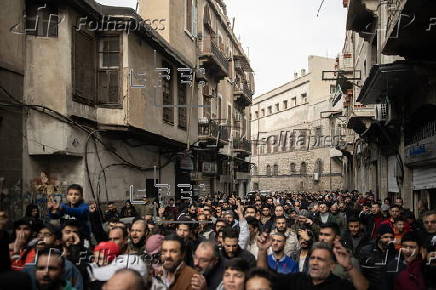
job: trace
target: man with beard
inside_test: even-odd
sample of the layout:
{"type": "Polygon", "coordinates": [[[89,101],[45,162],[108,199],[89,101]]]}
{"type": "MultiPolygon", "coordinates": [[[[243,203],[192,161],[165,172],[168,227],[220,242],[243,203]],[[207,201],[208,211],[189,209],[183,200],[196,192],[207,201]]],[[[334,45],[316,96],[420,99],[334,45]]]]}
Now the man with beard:
{"type": "Polygon", "coordinates": [[[56,251],[46,250],[39,254],[35,271],[36,275],[36,282],[38,290],[70,290],[74,289],[70,282],[63,280],[63,277],[65,261],[60,252],[56,251]]]}
{"type": "MultiPolygon", "coordinates": [[[[31,277],[33,285],[33,289],[37,289],[38,277],[38,265],[40,257],[45,253],[50,253],[50,259],[56,255],[60,255],[61,252],[57,247],[60,243],[57,231],[52,225],[48,224],[42,227],[38,233],[38,242],[36,243],[35,254],[34,256],[36,260],[28,261],[28,263],[23,270],[31,277]]],[[[84,282],[83,275],[79,269],[79,268],[86,267],[86,263],[82,263],[83,257],[87,257],[86,253],[85,251],[82,255],[78,254],[78,267],[69,260],[67,259],[62,262],[62,274],[61,280],[69,282],[75,289],[80,290],[85,289],[83,288],[84,282]]],[[[75,241],[63,237],[69,245],[75,241]]],[[[70,228],[65,225],[66,230],[70,228]]],[[[51,288],[43,288],[47,290],[51,288]]],[[[71,221],[66,222],[71,224],[71,221]]]]}
{"type": "Polygon", "coordinates": [[[195,238],[194,237],[191,220],[187,218],[183,218],[179,219],[179,223],[180,222],[176,227],[176,235],[183,239],[184,241],[186,255],[185,256],[185,263],[190,266],[194,265],[193,264],[193,260],[192,256],[195,248],[196,248],[197,241],[193,239],[195,238]],[[187,223],[182,223],[185,222],[187,223]]]}
{"type": "MultiPolygon", "coordinates": [[[[350,256],[342,257],[343,253],[334,253],[331,247],[324,243],[316,243],[309,254],[309,266],[308,273],[293,273],[286,275],[276,275],[276,280],[277,282],[276,289],[292,289],[296,290],[319,289],[349,290],[354,289],[352,284],[348,281],[331,274],[337,262],[351,271],[352,267],[350,256]]],[[[267,258],[266,253],[268,248],[271,244],[271,239],[269,239],[267,235],[264,235],[259,238],[259,255],[257,265],[262,268],[267,269],[267,258]]]]}
{"type": "Polygon", "coordinates": [[[434,247],[436,244],[436,210],[432,210],[424,213],[422,218],[422,222],[424,227],[419,232],[420,237],[423,243],[426,248],[434,247]]]}
{"type": "Polygon", "coordinates": [[[141,219],[137,219],[132,223],[129,234],[129,239],[127,251],[130,254],[135,254],[140,255],[144,253],[145,242],[146,232],[146,224],[145,220],[141,219]]]}
{"type": "Polygon", "coordinates": [[[276,232],[271,234],[272,238],[272,254],[268,255],[268,265],[269,269],[278,273],[282,274],[286,274],[298,272],[298,265],[295,261],[285,254],[285,246],[286,238],[284,234],[280,232],[276,232]]]}
{"type": "Polygon", "coordinates": [[[372,204],[371,209],[371,214],[370,214],[368,223],[367,227],[367,231],[370,235],[372,239],[375,239],[376,237],[377,230],[381,223],[384,219],[384,217],[381,211],[381,206],[379,202],[377,202],[372,204]]]}
{"type": "Polygon", "coordinates": [[[237,230],[229,226],[227,226],[223,231],[223,243],[221,251],[221,257],[224,263],[228,260],[236,258],[240,258],[244,259],[249,263],[250,267],[254,267],[256,263],[255,257],[248,251],[241,248],[238,241],[239,234],[237,230]]]}
{"type": "Polygon", "coordinates": [[[359,219],[356,217],[350,217],[348,220],[347,227],[348,229],[342,234],[342,238],[346,241],[350,241],[352,248],[354,257],[355,256],[359,253],[360,249],[361,248],[366,245],[371,241],[370,236],[361,229],[361,225],[359,219]]]}
{"type": "Polygon", "coordinates": [[[193,284],[202,284],[204,279],[207,285],[207,289],[211,290],[215,290],[219,285],[223,275],[224,269],[223,265],[220,258],[216,247],[214,243],[210,242],[201,242],[198,246],[194,254],[194,268],[204,276],[193,275],[193,284]],[[197,283],[196,279],[200,279],[199,283],[197,283]]]}
{"type": "Polygon", "coordinates": [[[298,233],[298,240],[300,245],[300,249],[291,256],[291,257],[294,261],[298,263],[299,268],[299,272],[303,272],[307,273],[308,269],[308,260],[309,262],[308,256],[313,244],[313,234],[311,231],[307,230],[300,230],[298,233]]]}
{"type": "Polygon", "coordinates": [[[385,276],[386,270],[386,265],[390,263],[396,256],[396,252],[393,244],[394,238],[394,233],[392,229],[389,225],[385,224],[380,226],[378,230],[378,237],[375,242],[361,248],[359,255],[360,259],[360,266],[363,274],[369,282],[372,289],[381,289],[379,290],[387,289],[385,276]]]}
{"type": "Polygon", "coordinates": [[[275,229],[271,232],[273,233],[277,233],[284,236],[285,238],[285,243],[284,252],[286,256],[290,256],[294,254],[298,249],[298,241],[296,233],[291,229],[287,229],[287,221],[285,217],[283,216],[277,216],[275,219],[275,229]]]}
{"type": "Polygon", "coordinates": [[[163,275],[160,277],[153,277],[151,290],[163,289],[182,290],[194,289],[199,290],[201,286],[196,284],[192,284],[195,275],[200,275],[197,271],[185,264],[184,260],[185,252],[185,243],[183,239],[176,235],[169,235],[164,238],[161,249],[161,258],[163,265],[163,275]]]}

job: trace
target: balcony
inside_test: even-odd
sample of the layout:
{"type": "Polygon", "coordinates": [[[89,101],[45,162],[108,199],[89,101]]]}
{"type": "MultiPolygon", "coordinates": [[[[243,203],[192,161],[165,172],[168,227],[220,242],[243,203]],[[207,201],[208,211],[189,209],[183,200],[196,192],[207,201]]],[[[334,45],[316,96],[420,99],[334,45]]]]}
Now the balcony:
{"type": "Polygon", "coordinates": [[[246,107],[252,105],[252,91],[247,83],[248,82],[236,82],[234,85],[234,93],[233,91],[234,97],[234,101],[238,103],[243,107],[246,107]]]}
{"type": "Polygon", "coordinates": [[[228,59],[220,48],[217,42],[217,38],[212,36],[205,36],[202,41],[200,51],[200,61],[202,62],[202,66],[205,68],[209,75],[215,76],[218,79],[222,79],[228,75],[229,60],[228,59]]]}
{"type": "Polygon", "coordinates": [[[241,153],[244,155],[251,155],[251,143],[249,140],[245,139],[233,138],[233,151],[236,152],[241,153]]]}
{"type": "Polygon", "coordinates": [[[198,125],[199,132],[198,135],[199,140],[214,141],[214,142],[218,141],[221,145],[227,144],[230,136],[230,126],[226,125],[220,125],[214,120],[210,120],[207,122],[200,122],[198,125]]]}

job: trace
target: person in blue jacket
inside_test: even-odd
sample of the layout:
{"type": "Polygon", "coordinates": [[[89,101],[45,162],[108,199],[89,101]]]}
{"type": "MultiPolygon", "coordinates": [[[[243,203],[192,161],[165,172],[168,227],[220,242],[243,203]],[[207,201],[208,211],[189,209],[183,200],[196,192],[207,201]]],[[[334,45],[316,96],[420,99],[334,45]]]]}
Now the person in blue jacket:
{"type": "Polygon", "coordinates": [[[277,273],[282,274],[286,274],[299,272],[299,267],[297,263],[291,258],[285,254],[284,249],[285,248],[286,238],[283,234],[277,232],[272,234],[272,246],[271,244],[272,254],[268,254],[267,260],[269,269],[277,273]]]}
{"type": "Polygon", "coordinates": [[[52,201],[48,201],[49,219],[60,219],[61,225],[67,220],[75,219],[79,221],[82,230],[85,238],[89,239],[90,235],[89,210],[89,205],[83,201],[83,189],[81,185],[75,184],[71,184],[67,189],[66,198],[68,203],[59,203],[52,201]]]}

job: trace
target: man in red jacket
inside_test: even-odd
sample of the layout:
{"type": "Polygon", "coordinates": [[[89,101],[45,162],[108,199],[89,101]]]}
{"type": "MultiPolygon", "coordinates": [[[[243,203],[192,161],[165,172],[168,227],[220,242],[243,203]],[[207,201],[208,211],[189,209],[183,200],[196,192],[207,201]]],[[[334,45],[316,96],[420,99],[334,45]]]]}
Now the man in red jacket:
{"type": "Polygon", "coordinates": [[[388,289],[403,290],[411,289],[418,290],[423,290],[427,289],[425,279],[423,274],[424,264],[421,254],[422,245],[417,234],[413,232],[409,232],[403,236],[401,244],[400,256],[388,264],[387,277],[388,289]]]}

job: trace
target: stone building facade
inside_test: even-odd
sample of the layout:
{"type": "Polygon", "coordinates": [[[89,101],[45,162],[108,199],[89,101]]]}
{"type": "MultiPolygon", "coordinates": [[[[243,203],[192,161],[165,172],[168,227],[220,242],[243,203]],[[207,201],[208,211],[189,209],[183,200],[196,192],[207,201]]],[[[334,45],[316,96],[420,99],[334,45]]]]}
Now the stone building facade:
{"type": "Polygon", "coordinates": [[[252,190],[331,190],[342,189],[342,154],[334,148],[345,140],[341,122],[332,117],[341,110],[331,104],[331,97],[335,91],[335,82],[323,80],[323,71],[332,71],[335,67],[335,60],[317,56],[309,56],[308,61],[308,71],[302,69],[300,74],[295,74],[293,80],[265,94],[255,98],[251,111],[252,118],[251,123],[253,148],[251,161],[253,165],[252,172],[252,190]]]}

